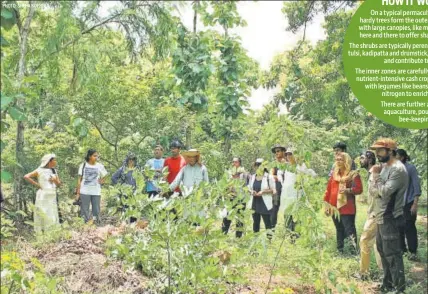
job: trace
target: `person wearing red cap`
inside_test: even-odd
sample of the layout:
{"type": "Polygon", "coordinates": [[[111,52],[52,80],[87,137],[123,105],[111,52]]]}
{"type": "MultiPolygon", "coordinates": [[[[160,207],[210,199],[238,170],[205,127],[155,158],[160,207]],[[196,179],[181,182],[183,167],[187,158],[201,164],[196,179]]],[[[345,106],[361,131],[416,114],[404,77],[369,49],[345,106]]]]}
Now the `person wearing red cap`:
{"type": "Polygon", "coordinates": [[[372,193],[376,196],[376,205],[377,209],[376,216],[377,228],[376,243],[381,259],[384,274],[382,284],[379,290],[388,292],[391,291],[403,292],[405,289],[405,276],[404,272],[403,255],[400,239],[400,230],[404,225],[403,211],[405,200],[405,193],[408,186],[409,179],[404,164],[394,157],[394,152],[397,148],[396,142],[389,138],[380,138],[369,148],[374,150],[381,165],[375,165],[372,169],[373,178],[372,193]]]}

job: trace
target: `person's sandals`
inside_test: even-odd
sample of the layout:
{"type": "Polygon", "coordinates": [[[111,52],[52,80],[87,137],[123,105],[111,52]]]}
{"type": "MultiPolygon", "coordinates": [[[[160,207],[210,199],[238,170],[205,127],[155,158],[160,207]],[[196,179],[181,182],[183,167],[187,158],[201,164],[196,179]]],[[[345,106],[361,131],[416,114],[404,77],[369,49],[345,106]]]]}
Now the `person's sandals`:
{"type": "Polygon", "coordinates": [[[415,262],[419,261],[419,260],[418,256],[414,253],[412,253],[408,255],[408,260],[411,261],[417,261],[415,262]]]}
{"type": "Polygon", "coordinates": [[[363,281],[368,281],[369,279],[369,278],[368,274],[365,274],[357,273],[351,276],[354,277],[356,279],[363,281]]]}

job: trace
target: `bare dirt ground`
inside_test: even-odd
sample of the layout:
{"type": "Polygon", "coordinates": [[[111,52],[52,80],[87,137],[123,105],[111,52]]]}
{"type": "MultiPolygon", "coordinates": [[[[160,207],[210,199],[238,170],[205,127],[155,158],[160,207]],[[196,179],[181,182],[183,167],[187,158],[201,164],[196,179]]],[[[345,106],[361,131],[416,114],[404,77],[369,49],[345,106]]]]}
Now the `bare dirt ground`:
{"type": "Polygon", "coordinates": [[[137,271],[133,269],[126,269],[121,262],[117,261],[109,260],[105,254],[103,246],[108,235],[120,233],[121,228],[119,228],[108,225],[104,227],[88,227],[82,232],[73,232],[71,238],[39,249],[32,248],[24,243],[20,244],[24,260],[36,257],[42,264],[49,275],[63,278],[61,285],[62,290],[66,293],[148,293],[144,290],[147,283],[147,279],[137,271]]]}

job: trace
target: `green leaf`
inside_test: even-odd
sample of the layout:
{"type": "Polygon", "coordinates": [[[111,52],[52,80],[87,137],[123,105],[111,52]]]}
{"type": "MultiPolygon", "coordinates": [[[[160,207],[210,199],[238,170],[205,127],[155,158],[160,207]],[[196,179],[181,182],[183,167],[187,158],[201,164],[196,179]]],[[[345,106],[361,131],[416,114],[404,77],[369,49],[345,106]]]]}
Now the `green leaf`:
{"type": "Polygon", "coordinates": [[[84,126],[85,127],[81,127],[79,132],[79,136],[81,137],[85,137],[88,133],[88,129],[84,126]]]}
{"type": "Polygon", "coordinates": [[[328,275],[329,280],[334,284],[332,285],[336,285],[336,276],[333,272],[329,272],[328,275]]]}
{"type": "Polygon", "coordinates": [[[27,217],[28,216],[27,213],[23,212],[25,211],[19,210],[15,212],[17,213],[15,214],[18,214],[24,217],[27,217]]]}
{"type": "Polygon", "coordinates": [[[24,84],[25,83],[29,83],[36,82],[39,80],[39,77],[36,75],[30,75],[32,76],[28,76],[23,79],[24,84]]]}
{"type": "Polygon", "coordinates": [[[82,125],[83,119],[81,118],[76,118],[75,120],[74,118],[73,125],[75,127],[76,127],[80,125],[81,123],[82,125]]]}
{"type": "Polygon", "coordinates": [[[15,15],[12,10],[7,9],[3,7],[1,11],[1,25],[2,29],[9,30],[17,23],[17,19],[16,19],[15,15]]]}
{"type": "Polygon", "coordinates": [[[13,273],[11,277],[12,277],[12,279],[16,282],[21,283],[22,277],[19,273],[15,272],[16,273],[13,273]]]}
{"type": "Polygon", "coordinates": [[[14,15],[13,14],[11,10],[10,12],[10,10],[6,8],[2,8],[1,11],[1,16],[6,19],[12,19],[14,15]]]}
{"type": "Polygon", "coordinates": [[[0,143],[0,152],[3,152],[3,149],[8,145],[6,143],[1,140],[0,143]]]}
{"type": "Polygon", "coordinates": [[[48,286],[48,288],[51,292],[55,290],[56,286],[56,281],[55,279],[51,279],[53,280],[49,281],[48,286]]]}
{"type": "Polygon", "coordinates": [[[19,121],[24,121],[26,118],[25,114],[22,111],[15,107],[10,107],[9,112],[10,115],[14,120],[19,121]]]}
{"type": "Polygon", "coordinates": [[[13,102],[14,99],[12,97],[4,96],[2,94],[1,99],[1,110],[7,109],[6,108],[11,102],[13,102]]]}
{"type": "Polygon", "coordinates": [[[4,38],[2,37],[4,36],[0,36],[0,45],[3,46],[9,46],[9,42],[4,38]]]}
{"type": "Polygon", "coordinates": [[[12,175],[9,172],[5,171],[1,171],[1,181],[8,182],[12,179],[12,175]]]}
{"type": "Polygon", "coordinates": [[[199,96],[197,95],[195,95],[194,100],[194,104],[201,104],[201,100],[199,96]]]}
{"type": "Polygon", "coordinates": [[[31,286],[28,280],[24,279],[23,284],[24,284],[26,288],[30,288],[31,286]]]}

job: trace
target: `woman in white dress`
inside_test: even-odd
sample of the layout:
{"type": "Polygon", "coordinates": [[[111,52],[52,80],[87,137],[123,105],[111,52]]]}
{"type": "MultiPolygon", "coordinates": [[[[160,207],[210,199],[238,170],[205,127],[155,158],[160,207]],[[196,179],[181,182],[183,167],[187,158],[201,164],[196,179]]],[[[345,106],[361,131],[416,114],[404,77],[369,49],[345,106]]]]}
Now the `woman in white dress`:
{"type": "Polygon", "coordinates": [[[61,183],[55,169],[57,163],[55,154],[48,154],[42,157],[40,166],[32,172],[25,175],[24,179],[28,182],[39,188],[36,194],[35,208],[34,213],[34,229],[36,233],[44,232],[49,228],[55,225],[59,224],[58,204],[56,194],[56,189],[61,183]],[[37,177],[37,181],[32,179],[37,177]]]}

